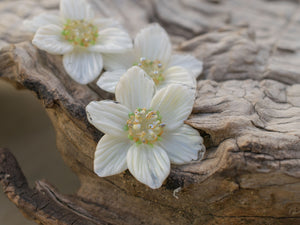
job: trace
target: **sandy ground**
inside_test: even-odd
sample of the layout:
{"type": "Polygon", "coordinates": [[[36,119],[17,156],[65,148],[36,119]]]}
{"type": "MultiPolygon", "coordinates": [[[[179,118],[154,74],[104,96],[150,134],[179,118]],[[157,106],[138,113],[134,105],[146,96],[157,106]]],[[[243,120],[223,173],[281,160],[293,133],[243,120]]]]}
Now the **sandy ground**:
{"type": "MultiPolygon", "coordinates": [[[[37,99],[28,91],[18,91],[4,81],[0,81],[0,146],[9,148],[15,155],[21,167],[31,186],[33,186],[35,181],[44,178],[54,185],[63,193],[73,193],[78,188],[79,184],[78,179],[64,163],[60,156],[55,144],[55,133],[50,121],[46,113],[37,99]]],[[[35,223],[24,218],[15,206],[7,198],[1,190],[0,195],[0,224],[7,225],[33,225],[35,223]]]]}

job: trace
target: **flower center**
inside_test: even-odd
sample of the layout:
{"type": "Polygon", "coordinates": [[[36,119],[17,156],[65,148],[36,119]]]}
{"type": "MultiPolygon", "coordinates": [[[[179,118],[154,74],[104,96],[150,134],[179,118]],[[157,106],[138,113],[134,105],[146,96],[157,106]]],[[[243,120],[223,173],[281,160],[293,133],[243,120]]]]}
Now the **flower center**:
{"type": "Polygon", "coordinates": [[[137,64],[140,67],[152,78],[156,85],[157,85],[162,81],[164,80],[163,73],[163,67],[160,61],[158,60],[154,60],[154,61],[146,59],[143,56],[137,64]]]}
{"type": "Polygon", "coordinates": [[[134,113],[130,113],[129,116],[129,120],[128,118],[127,123],[123,129],[128,131],[128,137],[129,139],[134,141],[138,144],[148,144],[152,146],[155,142],[161,139],[160,136],[162,135],[165,124],[161,122],[161,118],[159,114],[159,111],[153,111],[150,109],[143,108],[143,109],[137,108],[134,113]]]}
{"type": "Polygon", "coordinates": [[[90,45],[94,45],[98,36],[98,28],[92,24],[84,20],[68,20],[66,23],[62,32],[62,35],[66,38],[64,39],[70,42],[74,45],[79,45],[83,47],[87,47],[90,45]]]}

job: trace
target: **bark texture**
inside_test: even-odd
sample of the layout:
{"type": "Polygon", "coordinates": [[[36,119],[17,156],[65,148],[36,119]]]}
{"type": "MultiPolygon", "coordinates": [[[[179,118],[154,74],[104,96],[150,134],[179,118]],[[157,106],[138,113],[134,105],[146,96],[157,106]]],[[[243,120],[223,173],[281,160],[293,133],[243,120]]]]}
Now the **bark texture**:
{"type": "Polygon", "coordinates": [[[83,86],[72,81],[64,71],[60,56],[54,56],[37,49],[31,44],[32,34],[22,28],[21,21],[46,10],[58,10],[58,0],[31,1],[0,1],[1,22],[0,31],[0,78],[9,81],[19,88],[26,88],[34,92],[44,106],[56,130],[58,147],[64,160],[81,179],[81,189],[72,196],[64,196],[44,181],[38,181],[35,189],[30,189],[13,156],[5,149],[0,149],[0,180],[9,198],[30,218],[41,224],[242,224],[300,224],[300,27],[300,5],[298,1],[230,0],[225,1],[217,0],[153,0],[149,1],[127,0],[122,1],[114,0],[90,1],[100,16],[108,16],[116,18],[134,35],[139,29],[152,22],[158,22],[165,27],[171,37],[175,51],[194,55],[204,62],[204,70],[198,82],[197,96],[192,114],[186,122],[198,130],[204,138],[207,152],[203,161],[172,167],[171,173],[162,188],[154,191],[139,183],[127,172],[112,177],[100,178],[93,173],[93,157],[96,145],[102,134],[87,122],[85,107],[91,100],[113,98],[93,84],[83,86]]]}

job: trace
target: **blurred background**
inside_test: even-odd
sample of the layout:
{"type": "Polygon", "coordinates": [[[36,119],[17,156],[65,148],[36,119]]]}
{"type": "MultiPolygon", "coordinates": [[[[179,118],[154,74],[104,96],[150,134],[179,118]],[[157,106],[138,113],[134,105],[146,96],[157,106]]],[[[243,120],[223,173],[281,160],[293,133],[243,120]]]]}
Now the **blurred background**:
{"type": "MultiPolygon", "coordinates": [[[[5,147],[10,149],[17,159],[31,187],[34,186],[35,181],[41,179],[45,179],[55,186],[61,192],[67,194],[74,193],[80,185],[78,179],[64,163],[56,147],[55,138],[55,133],[50,120],[42,106],[37,99],[31,92],[24,90],[17,90],[7,82],[0,80],[0,147],[5,147]]],[[[0,194],[0,225],[34,225],[35,223],[24,218],[14,204],[10,202],[1,189],[0,194]]]]}

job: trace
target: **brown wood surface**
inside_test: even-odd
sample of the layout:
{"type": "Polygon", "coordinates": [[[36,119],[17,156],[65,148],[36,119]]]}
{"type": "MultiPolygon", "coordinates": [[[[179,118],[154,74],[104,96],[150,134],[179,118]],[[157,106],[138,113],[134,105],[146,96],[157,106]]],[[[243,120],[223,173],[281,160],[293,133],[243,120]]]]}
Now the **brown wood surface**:
{"type": "Polygon", "coordinates": [[[112,0],[90,1],[100,16],[110,16],[120,20],[133,36],[141,28],[152,22],[159,22],[170,34],[175,51],[192,54],[204,62],[204,70],[198,81],[197,96],[192,114],[186,122],[198,130],[204,138],[207,151],[203,161],[180,166],[172,166],[171,173],[162,188],[153,190],[138,182],[127,172],[112,177],[100,178],[93,173],[93,157],[96,145],[102,134],[87,122],[85,107],[91,100],[114,98],[92,84],[86,86],[80,85],[71,80],[64,71],[60,56],[54,56],[37,49],[31,44],[32,34],[22,28],[22,21],[46,10],[58,10],[58,0],[26,1],[8,1],[0,1],[0,78],[12,83],[18,88],[25,88],[30,90],[38,97],[45,108],[56,130],[58,148],[67,165],[77,174],[81,181],[81,189],[72,196],[63,196],[53,187],[45,181],[38,181],[34,190],[28,187],[26,180],[11,153],[5,149],[0,149],[0,179],[5,192],[26,216],[42,224],[225,224],[300,224],[300,6],[299,1],[229,0],[153,0],[149,1],[127,0],[112,0]],[[176,193],[178,199],[173,196],[173,191],[180,187],[180,191],[176,193]]]}

